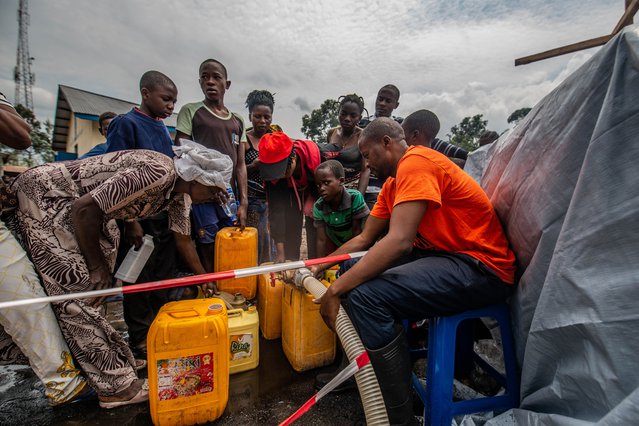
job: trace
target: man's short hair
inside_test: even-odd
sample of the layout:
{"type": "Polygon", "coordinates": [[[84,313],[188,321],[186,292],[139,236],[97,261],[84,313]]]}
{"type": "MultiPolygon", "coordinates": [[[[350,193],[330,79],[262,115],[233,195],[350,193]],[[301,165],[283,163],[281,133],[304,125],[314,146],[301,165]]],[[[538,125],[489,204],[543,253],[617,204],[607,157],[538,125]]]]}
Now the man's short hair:
{"type": "Polygon", "coordinates": [[[397,86],[396,86],[392,84],[385,84],[378,92],[378,93],[384,90],[392,91],[395,95],[396,97],[396,101],[399,101],[400,95],[400,91],[397,86]]]}
{"type": "Polygon", "coordinates": [[[345,172],[343,166],[339,161],[335,160],[327,160],[327,161],[320,163],[316,170],[324,169],[328,169],[337,179],[345,178],[345,172]]]}
{"type": "Polygon", "coordinates": [[[431,111],[424,109],[413,112],[402,121],[402,126],[406,133],[410,134],[416,130],[423,134],[429,142],[433,141],[437,135],[440,129],[440,123],[438,117],[431,111]]]}
{"type": "Polygon", "coordinates": [[[144,73],[141,78],[139,86],[141,92],[142,88],[146,88],[151,91],[159,87],[164,87],[177,89],[175,84],[168,76],[158,71],[152,70],[144,73]]]}
{"type": "Polygon", "coordinates": [[[366,127],[362,132],[359,139],[361,141],[366,141],[370,140],[376,142],[380,142],[384,136],[388,135],[391,139],[395,140],[404,139],[405,135],[401,125],[391,118],[385,117],[378,117],[369,124],[366,127]]]}
{"type": "Polygon", "coordinates": [[[498,133],[494,131],[486,130],[479,137],[479,138],[478,142],[480,147],[489,144],[493,142],[499,138],[499,134],[498,133]]]}
{"type": "Polygon", "coordinates": [[[109,111],[105,112],[104,112],[99,116],[98,121],[99,127],[102,127],[102,123],[107,120],[115,118],[117,115],[116,113],[109,111]]]}
{"type": "Polygon", "coordinates": [[[198,70],[198,72],[200,75],[205,64],[210,63],[215,63],[221,66],[222,69],[224,74],[224,78],[228,80],[228,74],[225,65],[218,60],[212,58],[208,58],[201,63],[198,70]]]}

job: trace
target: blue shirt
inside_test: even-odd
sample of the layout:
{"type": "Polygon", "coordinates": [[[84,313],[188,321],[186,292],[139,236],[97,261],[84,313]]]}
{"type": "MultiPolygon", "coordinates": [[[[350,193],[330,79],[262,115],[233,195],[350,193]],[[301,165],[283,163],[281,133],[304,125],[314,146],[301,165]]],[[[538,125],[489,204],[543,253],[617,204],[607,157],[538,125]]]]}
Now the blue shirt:
{"type": "Polygon", "coordinates": [[[109,125],[106,147],[105,153],[122,150],[137,149],[144,149],[151,150],[162,153],[172,158],[175,157],[172,148],[173,142],[166,126],[162,120],[157,120],[148,116],[137,109],[138,108],[134,108],[126,114],[114,118],[109,125]]]}

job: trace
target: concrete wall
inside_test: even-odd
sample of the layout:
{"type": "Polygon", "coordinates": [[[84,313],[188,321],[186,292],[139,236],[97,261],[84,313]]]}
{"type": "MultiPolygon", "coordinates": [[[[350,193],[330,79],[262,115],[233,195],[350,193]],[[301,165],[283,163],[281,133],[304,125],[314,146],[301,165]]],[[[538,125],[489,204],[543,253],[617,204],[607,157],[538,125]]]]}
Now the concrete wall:
{"type": "Polygon", "coordinates": [[[105,138],[98,132],[98,123],[99,122],[76,117],[74,113],[70,121],[69,131],[69,135],[67,139],[67,152],[75,152],[80,156],[91,150],[96,145],[104,142],[105,138]]]}

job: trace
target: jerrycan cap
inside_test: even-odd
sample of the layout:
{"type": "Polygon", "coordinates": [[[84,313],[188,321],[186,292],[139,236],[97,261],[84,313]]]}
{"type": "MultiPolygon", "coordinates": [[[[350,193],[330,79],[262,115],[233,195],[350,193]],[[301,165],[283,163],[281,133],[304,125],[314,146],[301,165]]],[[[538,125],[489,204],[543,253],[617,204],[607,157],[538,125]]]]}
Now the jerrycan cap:
{"type": "Polygon", "coordinates": [[[248,312],[251,313],[256,313],[257,311],[257,310],[256,306],[252,305],[248,307],[248,312]]]}
{"type": "Polygon", "coordinates": [[[222,313],[223,309],[223,305],[218,303],[214,304],[209,305],[207,313],[207,315],[211,315],[218,314],[222,313]]]}
{"type": "Polygon", "coordinates": [[[238,308],[243,308],[246,302],[246,298],[241,293],[237,292],[239,293],[235,293],[234,299],[230,302],[233,307],[233,308],[237,309],[238,308]]]}

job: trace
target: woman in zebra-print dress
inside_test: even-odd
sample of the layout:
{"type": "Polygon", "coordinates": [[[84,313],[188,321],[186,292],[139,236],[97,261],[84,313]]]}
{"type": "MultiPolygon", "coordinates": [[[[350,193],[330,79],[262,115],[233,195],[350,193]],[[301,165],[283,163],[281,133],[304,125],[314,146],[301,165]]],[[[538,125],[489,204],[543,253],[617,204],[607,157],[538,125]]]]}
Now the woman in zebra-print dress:
{"type": "MultiPolygon", "coordinates": [[[[117,152],[75,161],[51,163],[28,170],[19,176],[12,186],[18,198],[18,205],[12,225],[13,229],[32,258],[47,293],[53,295],[86,291],[110,286],[119,238],[119,232],[114,219],[132,220],[153,215],[163,210],[168,211],[170,229],[185,236],[190,234],[189,212],[191,203],[207,201],[220,197],[221,189],[183,180],[177,175],[173,160],[163,154],[144,150],[117,152]]],[[[127,344],[103,316],[95,300],[75,299],[51,304],[73,355],[85,373],[89,384],[97,391],[101,406],[108,408],[127,402],[139,402],[149,398],[143,380],[137,378],[134,358],[127,344]]]]}

